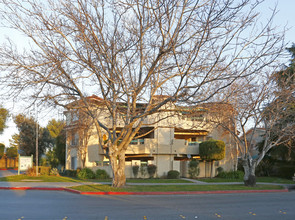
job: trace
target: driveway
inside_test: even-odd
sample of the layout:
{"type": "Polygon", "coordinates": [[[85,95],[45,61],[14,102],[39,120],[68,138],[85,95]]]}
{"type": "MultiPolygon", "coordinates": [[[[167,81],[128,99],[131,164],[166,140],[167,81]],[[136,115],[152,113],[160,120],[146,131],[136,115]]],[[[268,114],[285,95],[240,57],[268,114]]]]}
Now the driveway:
{"type": "Polygon", "coordinates": [[[16,170],[0,170],[0,177],[3,177],[17,175],[18,173],[18,171],[16,170]]]}

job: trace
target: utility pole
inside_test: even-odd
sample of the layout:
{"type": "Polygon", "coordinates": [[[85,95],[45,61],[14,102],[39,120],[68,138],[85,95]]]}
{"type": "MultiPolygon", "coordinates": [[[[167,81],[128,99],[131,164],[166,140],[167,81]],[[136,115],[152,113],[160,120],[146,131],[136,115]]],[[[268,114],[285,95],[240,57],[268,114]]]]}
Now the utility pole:
{"type": "Polygon", "coordinates": [[[37,103],[35,104],[36,116],[36,174],[38,177],[38,110],[37,103]]]}

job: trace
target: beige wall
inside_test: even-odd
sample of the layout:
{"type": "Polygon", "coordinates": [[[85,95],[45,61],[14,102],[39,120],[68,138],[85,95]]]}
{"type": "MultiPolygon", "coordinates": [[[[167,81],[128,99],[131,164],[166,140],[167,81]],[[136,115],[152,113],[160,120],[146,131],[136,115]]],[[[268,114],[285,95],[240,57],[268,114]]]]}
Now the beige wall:
{"type": "MultiPolygon", "coordinates": [[[[226,134],[225,135],[221,129],[215,129],[208,123],[197,121],[192,121],[187,118],[175,116],[161,121],[156,125],[151,126],[160,126],[154,133],[154,139],[145,139],[144,144],[138,145],[130,145],[125,153],[130,154],[143,154],[153,156],[154,160],[148,162],[157,165],[158,169],[157,173],[158,177],[166,175],[169,170],[176,170],[180,171],[182,167],[187,173],[187,169],[188,162],[182,162],[174,160],[174,156],[189,155],[199,155],[199,145],[187,145],[184,140],[180,140],[174,139],[174,127],[186,129],[205,130],[209,132],[208,137],[209,136],[215,139],[222,140],[226,143],[226,158],[220,161],[218,166],[214,167],[214,171],[219,166],[223,167],[226,170],[232,170],[235,168],[236,156],[236,148],[230,135],[226,134]]],[[[87,156],[86,161],[86,166],[95,169],[101,168],[107,170],[110,175],[111,175],[110,167],[97,166],[96,162],[104,160],[103,150],[98,145],[98,139],[95,128],[93,128],[93,134],[89,141],[87,156]]],[[[81,161],[77,155],[77,150],[67,147],[66,156],[66,169],[70,169],[71,165],[71,157],[77,156],[77,167],[81,167],[81,161]]],[[[164,113],[148,116],[145,121],[147,123],[151,123],[172,113],[164,113]]],[[[126,177],[133,177],[132,168],[133,162],[126,162],[126,177]]],[[[99,119],[105,122],[106,124],[110,122],[106,114],[102,111],[97,114],[99,114],[99,119]]],[[[200,163],[200,168],[201,170],[200,177],[205,176],[205,167],[204,163],[200,163]]],[[[67,115],[67,124],[69,124],[71,116],[68,112],[67,115]]],[[[170,108],[173,106],[168,104],[162,108],[170,108]]],[[[119,126],[123,126],[123,121],[119,121],[119,126]]]]}

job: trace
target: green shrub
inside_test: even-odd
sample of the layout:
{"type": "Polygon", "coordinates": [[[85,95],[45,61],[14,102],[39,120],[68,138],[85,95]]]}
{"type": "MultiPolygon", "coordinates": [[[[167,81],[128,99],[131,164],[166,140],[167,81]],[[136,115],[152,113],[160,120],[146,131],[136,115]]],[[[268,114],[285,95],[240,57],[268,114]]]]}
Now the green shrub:
{"type": "Polygon", "coordinates": [[[50,171],[50,175],[59,176],[59,172],[57,168],[52,168],[50,171]]]}
{"type": "Polygon", "coordinates": [[[218,173],[217,177],[228,179],[243,179],[244,175],[244,172],[240,171],[225,171],[218,173]]]}
{"type": "Polygon", "coordinates": [[[7,157],[12,158],[16,158],[18,155],[17,147],[10,147],[6,149],[6,153],[7,157]]]}
{"type": "Polygon", "coordinates": [[[168,170],[167,177],[169,179],[179,179],[180,178],[180,174],[179,171],[175,170],[170,170],[169,172],[168,170]]]}
{"type": "Polygon", "coordinates": [[[50,175],[50,167],[43,166],[39,166],[38,169],[39,174],[44,175],[50,175]]]}
{"type": "Polygon", "coordinates": [[[94,179],[95,177],[95,173],[89,168],[83,168],[77,175],[78,178],[81,179],[94,179]]]}
{"type": "Polygon", "coordinates": [[[26,172],[26,175],[29,176],[36,176],[36,167],[29,167],[26,172]]]}
{"type": "Polygon", "coordinates": [[[272,172],[273,174],[274,164],[274,160],[268,156],[266,156],[259,164],[256,168],[255,172],[256,176],[271,176],[272,172]]]}
{"type": "Polygon", "coordinates": [[[278,172],[276,176],[283,178],[291,179],[294,175],[295,171],[295,166],[293,165],[294,166],[290,165],[285,165],[278,167],[278,172]]]}
{"type": "Polygon", "coordinates": [[[157,166],[153,164],[149,164],[147,167],[147,170],[150,178],[153,178],[156,172],[157,168],[157,166]]]}
{"type": "Polygon", "coordinates": [[[217,173],[220,173],[224,171],[223,167],[219,167],[216,169],[217,173]]]}
{"type": "Polygon", "coordinates": [[[0,159],[4,154],[5,145],[1,143],[0,144],[0,159]]]}
{"type": "Polygon", "coordinates": [[[64,170],[63,176],[64,174],[64,176],[73,177],[77,177],[77,171],[75,170],[64,170]]]}
{"type": "Polygon", "coordinates": [[[139,166],[137,165],[133,166],[132,165],[132,169],[134,177],[137,178],[139,171],[139,166]]]}
{"type": "Polygon", "coordinates": [[[199,176],[200,170],[199,165],[199,161],[196,160],[194,159],[190,161],[188,165],[189,169],[188,171],[190,178],[197,178],[198,174],[199,176]]]}
{"type": "Polygon", "coordinates": [[[225,143],[223,142],[224,141],[211,139],[212,140],[205,141],[199,144],[199,153],[202,160],[210,161],[215,160],[222,160],[225,156],[225,143]]]}
{"type": "Polygon", "coordinates": [[[97,171],[96,169],[95,176],[97,179],[109,179],[110,177],[106,171],[101,169],[98,169],[97,171]]]}
{"type": "Polygon", "coordinates": [[[145,165],[141,165],[140,168],[141,177],[144,177],[144,179],[147,173],[147,166],[145,165]]]}

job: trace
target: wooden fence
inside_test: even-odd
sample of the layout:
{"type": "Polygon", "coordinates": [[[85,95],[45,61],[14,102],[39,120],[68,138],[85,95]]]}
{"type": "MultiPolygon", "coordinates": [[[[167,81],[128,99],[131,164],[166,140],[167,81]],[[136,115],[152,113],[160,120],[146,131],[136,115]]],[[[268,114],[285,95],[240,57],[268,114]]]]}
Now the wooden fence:
{"type": "Polygon", "coordinates": [[[5,156],[3,156],[0,160],[0,169],[3,168],[1,169],[6,168],[4,169],[11,168],[17,168],[18,166],[18,158],[9,158],[5,156]]]}

